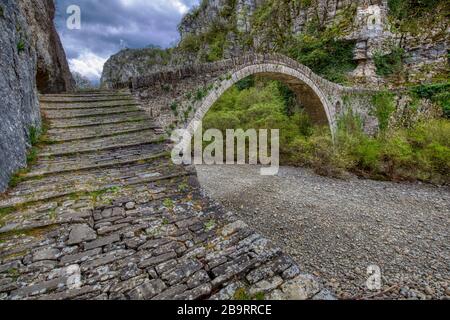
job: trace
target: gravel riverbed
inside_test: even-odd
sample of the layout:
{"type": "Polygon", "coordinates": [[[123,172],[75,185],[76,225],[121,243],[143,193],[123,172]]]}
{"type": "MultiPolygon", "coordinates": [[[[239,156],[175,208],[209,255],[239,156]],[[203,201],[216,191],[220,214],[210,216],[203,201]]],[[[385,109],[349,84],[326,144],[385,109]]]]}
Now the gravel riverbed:
{"type": "Polygon", "coordinates": [[[450,188],[416,183],[398,183],[363,180],[354,177],[345,181],[319,176],[305,168],[282,167],[278,175],[272,177],[259,175],[259,166],[224,166],[197,166],[200,182],[206,193],[240,216],[243,220],[262,234],[275,242],[291,255],[306,272],[312,273],[323,279],[328,287],[341,299],[450,299],[450,188]],[[368,278],[367,267],[377,265],[382,270],[382,289],[373,291],[368,289],[366,283],[368,278]]]}

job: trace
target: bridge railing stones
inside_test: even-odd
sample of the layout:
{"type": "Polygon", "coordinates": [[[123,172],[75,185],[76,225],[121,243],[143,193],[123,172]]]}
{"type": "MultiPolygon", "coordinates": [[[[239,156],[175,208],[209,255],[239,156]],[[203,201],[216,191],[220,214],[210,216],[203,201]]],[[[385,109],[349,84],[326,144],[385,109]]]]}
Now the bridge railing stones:
{"type": "Polygon", "coordinates": [[[311,69],[306,66],[301,64],[293,59],[281,54],[251,54],[239,57],[208,63],[195,63],[177,67],[162,67],[160,71],[154,72],[144,76],[134,77],[126,82],[121,82],[112,84],[114,89],[118,89],[129,88],[135,90],[162,83],[171,83],[191,77],[195,77],[213,73],[224,72],[233,72],[247,66],[270,63],[288,66],[301,72],[323,88],[338,92],[354,93],[369,92],[370,90],[364,88],[346,87],[329,81],[314,73],[311,69]]]}
{"type": "MultiPolygon", "coordinates": [[[[192,101],[183,101],[184,93],[192,92],[194,86],[201,88],[213,87],[220,88],[230,80],[235,83],[238,79],[236,75],[242,75],[242,71],[250,68],[257,73],[278,73],[297,78],[314,92],[320,98],[328,116],[328,121],[333,132],[337,128],[337,119],[341,116],[337,109],[344,110],[350,108],[358,113],[373,127],[375,122],[370,115],[370,97],[374,90],[358,87],[346,87],[329,81],[316,74],[308,67],[282,54],[250,54],[210,63],[194,63],[176,67],[162,67],[159,71],[150,73],[144,76],[134,77],[127,82],[113,84],[115,89],[128,88],[133,92],[138,93],[138,97],[145,96],[150,98],[143,98],[143,105],[147,104],[150,109],[170,111],[169,105],[176,101],[182,108],[178,110],[180,115],[193,106],[195,111],[199,109],[208,109],[201,106],[209,105],[209,100],[218,98],[216,93],[221,93],[216,89],[201,101],[196,101],[193,105],[192,101]],[[346,104],[345,96],[362,95],[367,97],[360,107],[361,101],[357,101],[351,105],[340,108],[346,104]],[[168,93],[163,90],[166,86],[177,89],[168,93]],[[148,90],[147,94],[139,94],[148,90]]],[[[163,126],[168,125],[171,117],[165,117],[169,119],[159,119],[163,126]]],[[[181,123],[187,124],[185,119],[176,119],[176,127],[181,123]]],[[[196,115],[198,119],[204,113],[196,115]]],[[[164,112],[156,111],[156,113],[164,114],[164,112]]],[[[370,127],[367,131],[374,131],[370,127]]]]}

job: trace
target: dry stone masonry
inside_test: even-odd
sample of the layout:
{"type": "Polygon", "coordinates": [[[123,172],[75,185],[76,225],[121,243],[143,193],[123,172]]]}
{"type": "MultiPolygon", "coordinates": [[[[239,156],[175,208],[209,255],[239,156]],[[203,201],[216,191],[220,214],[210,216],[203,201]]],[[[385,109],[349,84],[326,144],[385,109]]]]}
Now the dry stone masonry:
{"type": "Polygon", "coordinates": [[[41,96],[41,109],[51,122],[47,138],[51,143],[40,150],[38,160],[23,181],[0,198],[0,300],[36,299],[233,299],[244,294],[251,298],[256,296],[274,299],[332,299],[319,280],[307,274],[288,256],[273,244],[206,197],[201,191],[194,168],[173,165],[168,154],[170,148],[163,131],[141,107],[125,92],[93,92],[89,93],[41,96]]]}
{"type": "Polygon", "coordinates": [[[296,95],[300,103],[306,110],[315,122],[321,124],[328,124],[333,133],[336,129],[338,119],[346,112],[350,111],[360,116],[366,132],[371,133],[377,132],[378,120],[373,114],[372,98],[375,91],[357,87],[346,87],[331,82],[317,75],[307,67],[281,54],[270,54],[262,55],[253,54],[212,63],[194,64],[181,67],[168,67],[161,71],[155,72],[145,76],[131,78],[129,82],[109,83],[109,88],[130,88],[143,103],[144,107],[155,117],[159,118],[160,124],[164,127],[174,126],[192,128],[192,120],[202,120],[206,113],[222,94],[234,84],[248,76],[259,75],[282,81],[289,86],[296,95]]]}

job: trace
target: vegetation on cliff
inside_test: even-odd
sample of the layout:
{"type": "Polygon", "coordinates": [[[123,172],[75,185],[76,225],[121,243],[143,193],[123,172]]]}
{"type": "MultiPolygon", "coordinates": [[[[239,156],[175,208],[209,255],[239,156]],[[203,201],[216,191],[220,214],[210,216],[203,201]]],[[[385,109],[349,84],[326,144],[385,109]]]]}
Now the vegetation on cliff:
{"type": "MultiPolygon", "coordinates": [[[[356,65],[353,59],[354,42],[340,39],[350,31],[356,8],[353,4],[338,13],[331,23],[328,22],[311,0],[297,0],[293,1],[281,0],[264,1],[248,18],[251,25],[251,32],[244,32],[237,27],[239,18],[236,14],[237,10],[237,0],[228,0],[216,19],[205,32],[197,33],[190,33],[183,38],[177,49],[181,53],[193,56],[203,62],[210,62],[223,59],[226,51],[236,47],[243,51],[270,52],[279,52],[291,57],[311,68],[317,73],[332,81],[342,83],[346,82],[346,74],[355,69],[356,65]],[[308,10],[311,6],[314,10],[314,15],[306,24],[300,34],[292,33],[292,29],[294,16],[299,15],[302,10],[308,10]],[[234,37],[229,39],[230,34],[234,37]]],[[[207,1],[203,1],[200,6],[188,15],[186,19],[196,19],[207,7],[207,1]]]]}
{"type": "Polygon", "coordinates": [[[402,33],[416,33],[425,27],[436,23],[437,21],[448,17],[448,13],[450,8],[448,1],[434,0],[388,0],[388,4],[391,21],[391,25],[398,31],[402,33]]]}

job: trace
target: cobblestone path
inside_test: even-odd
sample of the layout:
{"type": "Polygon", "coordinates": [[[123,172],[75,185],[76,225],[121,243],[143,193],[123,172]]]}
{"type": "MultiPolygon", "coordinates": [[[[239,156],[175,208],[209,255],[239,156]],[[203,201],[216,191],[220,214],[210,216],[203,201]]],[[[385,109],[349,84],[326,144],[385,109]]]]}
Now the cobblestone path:
{"type": "Polygon", "coordinates": [[[37,160],[28,173],[22,174],[20,183],[0,197],[0,299],[254,299],[323,299],[332,298],[322,287],[320,281],[302,271],[294,261],[277,247],[202,194],[194,168],[173,165],[170,160],[169,145],[164,133],[127,93],[97,91],[70,95],[53,95],[41,97],[41,110],[50,123],[45,146],[40,148],[37,160]]]}

